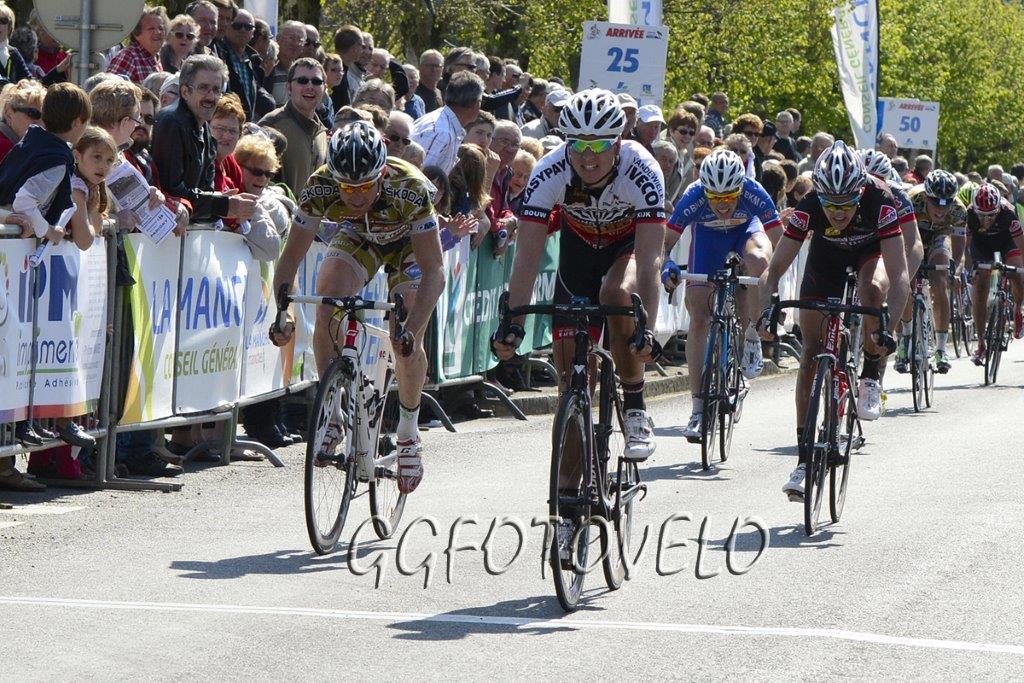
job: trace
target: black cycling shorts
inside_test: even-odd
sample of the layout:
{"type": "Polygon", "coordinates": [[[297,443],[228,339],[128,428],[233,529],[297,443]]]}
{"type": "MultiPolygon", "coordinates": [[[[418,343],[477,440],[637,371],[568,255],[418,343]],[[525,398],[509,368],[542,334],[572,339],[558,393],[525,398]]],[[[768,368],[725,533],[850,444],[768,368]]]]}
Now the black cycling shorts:
{"type": "Polygon", "coordinates": [[[1007,234],[1002,234],[989,237],[981,238],[975,234],[972,238],[970,244],[970,255],[974,263],[992,263],[995,259],[995,253],[1000,253],[1003,260],[1019,255],[1020,253],[1013,238],[1007,234]]]}
{"type": "MultiPolygon", "coordinates": [[[[563,229],[560,234],[559,262],[554,294],[554,304],[568,304],[573,297],[586,297],[592,305],[600,303],[600,291],[604,278],[617,260],[633,257],[635,237],[631,234],[601,249],[594,249],[571,230],[563,229]]],[[[553,316],[553,339],[571,338],[575,330],[574,321],[563,316],[553,316]]],[[[589,331],[595,342],[599,340],[603,321],[597,317],[592,317],[589,324],[589,331]]]]}
{"type": "Polygon", "coordinates": [[[830,298],[839,298],[843,296],[846,282],[846,268],[853,267],[857,273],[867,263],[880,257],[880,246],[877,242],[860,250],[844,250],[829,246],[819,248],[812,242],[808,255],[800,290],[800,298],[824,301],[830,298]]]}

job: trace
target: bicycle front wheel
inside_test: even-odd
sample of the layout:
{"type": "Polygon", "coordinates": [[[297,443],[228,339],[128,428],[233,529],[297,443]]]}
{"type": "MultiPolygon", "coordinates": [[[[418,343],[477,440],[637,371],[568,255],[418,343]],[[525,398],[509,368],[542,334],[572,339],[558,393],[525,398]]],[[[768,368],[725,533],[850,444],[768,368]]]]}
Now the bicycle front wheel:
{"type": "Polygon", "coordinates": [[[719,419],[722,397],[726,388],[722,358],[723,330],[721,323],[712,321],[708,340],[702,379],[702,396],[703,400],[701,430],[701,454],[703,470],[709,470],[716,456],[716,441],[720,428],[719,419]]]}
{"type": "Polygon", "coordinates": [[[996,381],[999,365],[1001,359],[1003,330],[1004,323],[1002,313],[1002,308],[997,299],[989,308],[985,336],[986,349],[985,362],[985,385],[994,384],[996,381]]]}
{"type": "Polygon", "coordinates": [[[833,372],[830,362],[819,361],[804,421],[800,448],[807,457],[804,500],[804,516],[805,530],[808,536],[813,535],[817,529],[829,463],[830,450],[835,442],[835,405],[832,398],[833,372]]]}
{"type": "Polygon", "coordinates": [[[355,459],[352,455],[353,417],[350,390],[352,382],[352,369],[348,360],[339,358],[332,362],[319,382],[316,396],[310,415],[304,477],[304,503],[307,529],[312,548],[320,555],[332,552],[337,546],[357,483],[355,459]]]}
{"type": "Polygon", "coordinates": [[[837,440],[838,447],[829,468],[830,489],[830,516],[833,523],[840,521],[845,502],[852,452],[862,446],[863,440],[860,424],[856,416],[856,405],[853,395],[854,387],[847,385],[845,393],[840,396],[837,406],[838,419],[841,431],[837,440]]]}
{"type": "Polygon", "coordinates": [[[923,303],[919,299],[914,302],[912,317],[912,332],[909,352],[911,363],[912,395],[914,411],[919,412],[925,409],[925,375],[928,362],[927,355],[928,351],[923,329],[925,312],[923,303]]]}
{"type": "Polygon", "coordinates": [[[723,397],[720,403],[719,416],[719,450],[721,461],[725,462],[729,457],[734,426],[740,414],[742,397],[741,395],[742,385],[740,366],[740,340],[738,328],[734,326],[732,330],[731,341],[726,352],[727,357],[724,366],[724,380],[722,390],[723,397]]]}
{"type": "Polygon", "coordinates": [[[372,409],[370,417],[376,421],[371,423],[371,448],[374,448],[374,476],[370,483],[370,508],[374,530],[379,539],[384,540],[391,537],[397,528],[404,510],[407,496],[398,490],[397,481],[398,468],[397,459],[397,440],[395,434],[399,417],[399,405],[396,379],[389,373],[387,385],[378,402],[372,409]]]}
{"type": "Polygon", "coordinates": [[[955,356],[958,358],[962,357],[962,348],[966,351],[966,333],[965,324],[961,307],[961,299],[958,293],[958,288],[952,281],[949,288],[950,304],[950,330],[955,356]]]}
{"type": "Polygon", "coordinates": [[[595,460],[593,466],[599,486],[601,509],[598,513],[603,517],[606,523],[599,526],[603,573],[609,590],[618,590],[625,577],[625,566],[623,562],[623,548],[628,546],[632,523],[632,501],[627,502],[628,509],[621,508],[620,487],[632,487],[638,479],[631,479],[636,466],[621,459],[625,447],[623,410],[613,366],[609,360],[602,358],[600,370],[598,421],[594,426],[595,460]]]}
{"type": "Polygon", "coordinates": [[[592,450],[592,435],[588,426],[589,406],[586,401],[575,393],[567,392],[562,396],[554,424],[549,493],[549,514],[555,525],[549,557],[553,575],[557,598],[563,609],[570,612],[577,608],[582,594],[584,581],[588,570],[587,561],[589,553],[591,504],[587,489],[591,482],[587,464],[592,450]]]}

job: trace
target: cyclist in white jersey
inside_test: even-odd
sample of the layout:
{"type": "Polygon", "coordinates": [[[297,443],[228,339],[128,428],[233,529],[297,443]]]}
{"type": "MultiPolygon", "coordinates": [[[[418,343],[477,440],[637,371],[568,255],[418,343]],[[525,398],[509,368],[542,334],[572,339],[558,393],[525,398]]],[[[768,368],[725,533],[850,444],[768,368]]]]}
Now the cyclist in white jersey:
{"type": "MultiPolygon", "coordinates": [[[[592,89],[575,94],[560,115],[559,128],[568,138],[538,163],[524,193],[515,261],[509,289],[511,307],[529,304],[547,235],[560,231],[560,251],[554,303],[568,303],[572,297],[585,297],[594,303],[629,306],[632,292],[640,295],[650,321],[656,320],[659,292],[659,277],[665,233],[665,199],[663,173],[653,156],[638,143],[621,139],[626,118],[615,96],[606,90],[592,89]]],[[[659,354],[650,330],[640,349],[627,346],[633,322],[620,316],[608,318],[611,351],[622,386],[625,415],[625,458],[643,461],[654,451],[653,429],[644,404],[644,365],[659,354]]],[[[569,321],[554,319],[554,361],[564,384],[572,357],[573,329],[569,321]]],[[[520,318],[505,338],[495,340],[493,346],[499,358],[510,359],[524,334],[520,318]]],[[[596,320],[589,331],[596,342],[601,332],[596,320]]]]}

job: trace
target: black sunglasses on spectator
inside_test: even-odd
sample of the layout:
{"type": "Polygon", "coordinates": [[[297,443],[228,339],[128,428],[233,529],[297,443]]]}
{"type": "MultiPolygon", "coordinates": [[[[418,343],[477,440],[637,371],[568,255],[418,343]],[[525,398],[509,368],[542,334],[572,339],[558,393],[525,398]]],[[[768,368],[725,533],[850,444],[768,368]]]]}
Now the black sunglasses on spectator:
{"type": "Polygon", "coordinates": [[[149,114],[145,114],[141,116],[143,121],[147,126],[151,126],[155,125],[155,116],[149,114]]]}
{"type": "Polygon", "coordinates": [[[193,40],[196,38],[196,34],[192,33],[188,33],[180,31],[176,31],[172,34],[180,40],[193,40]]]}
{"type": "Polygon", "coordinates": [[[234,30],[240,30],[251,31],[256,29],[255,24],[250,23],[246,23],[235,21],[231,25],[234,30]]]}
{"type": "Polygon", "coordinates": [[[275,172],[261,169],[257,169],[249,166],[242,166],[245,170],[257,177],[261,177],[272,178],[275,174],[275,172]]]}
{"type": "Polygon", "coordinates": [[[17,106],[12,107],[13,111],[24,114],[33,120],[37,120],[41,119],[41,110],[35,107],[17,106]]]}
{"type": "Polygon", "coordinates": [[[411,144],[410,138],[404,137],[399,136],[393,133],[386,132],[385,136],[390,142],[395,143],[401,142],[403,145],[407,146],[411,144]]]}
{"type": "Polygon", "coordinates": [[[316,86],[324,85],[325,81],[323,79],[315,77],[314,78],[310,78],[303,76],[292,78],[292,82],[296,82],[302,85],[307,85],[311,83],[316,86]]]}
{"type": "Polygon", "coordinates": [[[691,136],[695,134],[695,130],[694,129],[678,127],[674,130],[681,135],[689,135],[691,136]]]}

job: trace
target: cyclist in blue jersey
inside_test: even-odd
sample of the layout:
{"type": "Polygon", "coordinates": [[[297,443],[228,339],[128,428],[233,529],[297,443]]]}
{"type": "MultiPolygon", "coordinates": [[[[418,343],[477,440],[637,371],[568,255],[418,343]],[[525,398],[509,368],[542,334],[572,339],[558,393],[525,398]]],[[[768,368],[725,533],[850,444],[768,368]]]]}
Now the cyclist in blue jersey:
{"type": "MultiPolygon", "coordinates": [[[[698,180],[688,187],[678,202],[669,223],[665,250],[670,251],[686,228],[692,227],[688,271],[697,274],[712,274],[723,267],[729,252],[736,252],[743,260],[746,274],[757,278],[766,269],[772,255],[773,244],[781,235],[782,224],[774,202],[758,182],[746,176],[744,162],[731,150],[721,149],[711,153],[702,163],[698,180]],[[774,239],[769,239],[768,231],[772,231],[774,239]]],[[[686,289],[685,302],[690,319],[686,344],[686,355],[692,392],[692,414],[683,432],[689,441],[700,440],[703,399],[699,394],[713,298],[713,285],[692,282],[686,289]]],[[[738,312],[745,335],[741,366],[744,376],[751,379],[760,375],[763,365],[760,339],[753,325],[759,313],[757,292],[741,291],[738,296],[738,312]]],[[[679,280],[681,269],[670,259],[666,259],[662,272],[662,280],[671,292],[679,280]]]]}

